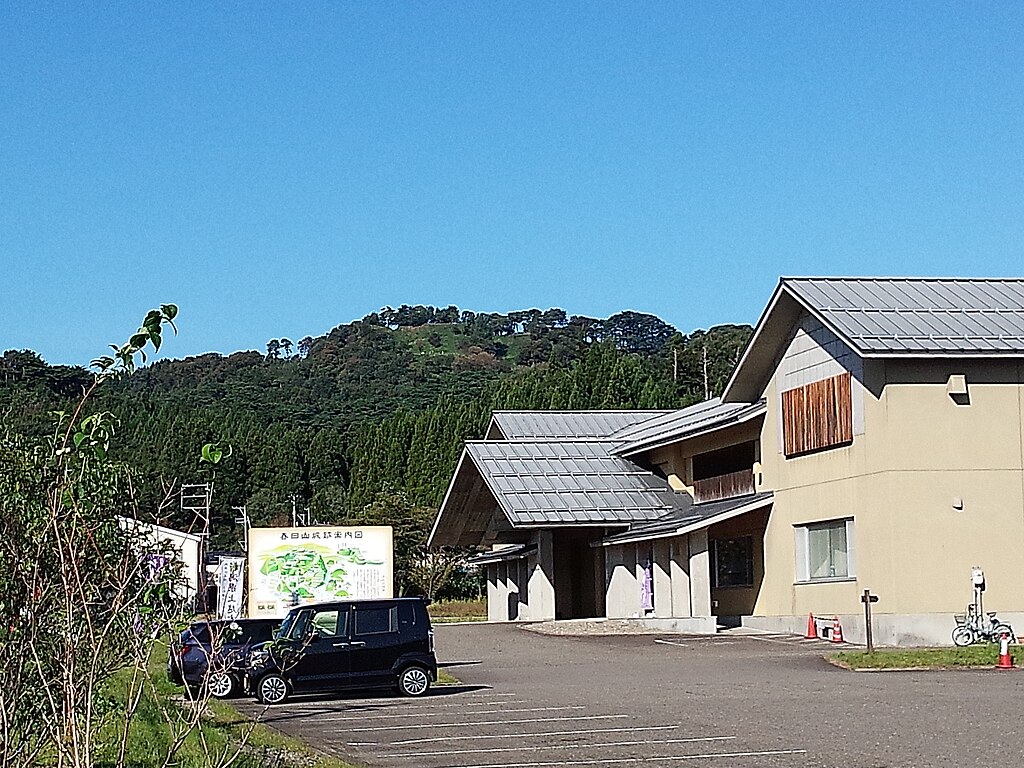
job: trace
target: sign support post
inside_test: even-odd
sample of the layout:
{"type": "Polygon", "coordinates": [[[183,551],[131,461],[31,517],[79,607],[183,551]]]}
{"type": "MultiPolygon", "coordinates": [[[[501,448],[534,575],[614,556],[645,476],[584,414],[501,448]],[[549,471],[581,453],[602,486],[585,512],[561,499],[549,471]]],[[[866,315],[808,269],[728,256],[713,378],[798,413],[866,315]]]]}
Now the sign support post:
{"type": "Polygon", "coordinates": [[[872,653],[874,649],[872,627],[871,604],[879,601],[878,595],[872,595],[869,589],[865,589],[860,599],[864,604],[867,652],[872,653]]]}

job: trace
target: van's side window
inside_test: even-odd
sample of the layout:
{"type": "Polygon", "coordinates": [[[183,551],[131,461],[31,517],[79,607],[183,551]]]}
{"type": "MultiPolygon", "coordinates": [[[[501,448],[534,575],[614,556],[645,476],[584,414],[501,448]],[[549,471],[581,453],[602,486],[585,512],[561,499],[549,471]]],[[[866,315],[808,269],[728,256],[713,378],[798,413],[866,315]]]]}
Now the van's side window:
{"type": "Polygon", "coordinates": [[[313,627],[320,636],[325,637],[333,637],[339,635],[344,634],[344,618],[346,614],[335,609],[336,610],[317,611],[313,617],[312,622],[313,627]],[[341,619],[341,625],[339,628],[339,616],[341,619]]]}
{"type": "Polygon", "coordinates": [[[404,602],[399,604],[399,619],[402,627],[406,627],[411,625],[415,625],[416,621],[416,614],[411,603],[404,602]]]}
{"type": "Polygon", "coordinates": [[[354,626],[356,635],[362,635],[379,634],[397,631],[398,610],[396,605],[391,607],[371,608],[360,608],[355,611],[355,617],[354,626]]]}

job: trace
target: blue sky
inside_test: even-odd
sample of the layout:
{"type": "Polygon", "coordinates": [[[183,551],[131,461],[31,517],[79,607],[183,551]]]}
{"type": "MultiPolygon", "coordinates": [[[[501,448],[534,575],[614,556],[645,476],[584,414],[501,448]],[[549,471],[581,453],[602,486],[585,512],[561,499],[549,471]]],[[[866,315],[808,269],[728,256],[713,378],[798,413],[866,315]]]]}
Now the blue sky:
{"type": "Polygon", "coordinates": [[[724,322],[755,322],[780,274],[1019,276],[1024,235],[1024,5],[1012,3],[809,3],[375,2],[359,3],[4,4],[0,20],[0,348],[32,348],[54,363],[85,363],[133,331],[147,309],[166,301],[179,303],[181,335],[165,345],[170,356],[263,347],[269,338],[316,335],[389,304],[418,303],[492,311],[555,306],[600,318],[624,309],[655,313],[684,332],[724,322]]]}

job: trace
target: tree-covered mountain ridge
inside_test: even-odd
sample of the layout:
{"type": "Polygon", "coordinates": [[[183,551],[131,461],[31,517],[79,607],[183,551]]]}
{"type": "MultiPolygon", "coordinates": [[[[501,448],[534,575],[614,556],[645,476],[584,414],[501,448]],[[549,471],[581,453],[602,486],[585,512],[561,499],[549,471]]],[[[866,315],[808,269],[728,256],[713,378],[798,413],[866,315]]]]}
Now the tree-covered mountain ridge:
{"type": "MultiPolygon", "coordinates": [[[[464,441],[481,437],[493,409],[676,408],[719,394],[750,334],[750,326],[726,325],[684,334],[653,315],[627,310],[603,319],[569,315],[561,309],[530,309],[504,314],[404,305],[386,308],[317,337],[270,339],[264,352],[211,353],[183,359],[158,360],[104,393],[100,403],[121,419],[116,451],[140,472],[140,493],[161,522],[188,527],[175,504],[159,505],[164,490],[176,483],[205,481],[198,468],[198,446],[212,441],[231,448],[231,454],[217,470],[213,516],[213,537],[227,545],[234,537],[232,507],[246,507],[255,524],[287,523],[293,506],[326,523],[397,515],[426,521],[440,502],[464,441]]],[[[40,437],[46,433],[49,413],[67,403],[91,377],[83,368],[48,365],[30,351],[7,351],[0,359],[0,413],[11,429],[40,437]]],[[[187,311],[184,307],[181,331],[187,334],[187,311]]]]}

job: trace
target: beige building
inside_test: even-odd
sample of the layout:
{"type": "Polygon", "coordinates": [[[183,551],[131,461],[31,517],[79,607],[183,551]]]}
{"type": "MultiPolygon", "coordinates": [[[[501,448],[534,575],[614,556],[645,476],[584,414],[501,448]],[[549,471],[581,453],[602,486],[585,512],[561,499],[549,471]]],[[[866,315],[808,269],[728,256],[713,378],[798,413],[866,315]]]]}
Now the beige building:
{"type": "Polygon", "coordinates": [[[669,629],[707,632],[724,623],[803,633],[809,613],[840,616],[847,639],[863,639],[862,591],[869,589],[880,598],[875,607],[875,638],[884,643],[949,642],[953,619],[971,599],[970,568],[981,565],[987,575],[986,607],[1024,627],[1024,370],[1024,280],[837,279],[781,279],[721,398],[671,413],[618,412],[601,420],[593,413],[496,413],[486,441],[468,445],[432,533],[431,541],[485,547],[492,621],[600,616],[632,618],[669,629]]]}

